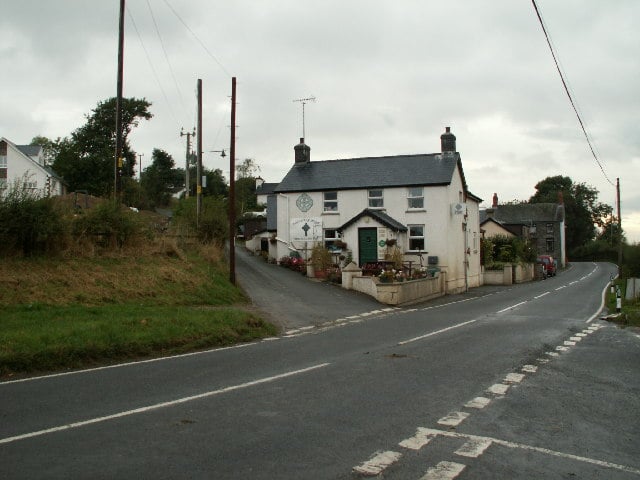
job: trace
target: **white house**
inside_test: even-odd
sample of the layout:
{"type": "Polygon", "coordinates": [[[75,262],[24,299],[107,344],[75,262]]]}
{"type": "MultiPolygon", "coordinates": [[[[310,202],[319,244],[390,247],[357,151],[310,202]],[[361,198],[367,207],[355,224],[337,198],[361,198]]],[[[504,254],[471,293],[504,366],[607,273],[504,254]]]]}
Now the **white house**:
{"type": "Polygon", "coordinates": [[[32,191],[40,196],[51,196],[60,195],[65,192],[63,182],[49,166],[45,165],[42,146],[36,145],[16,145],[5,138],[0,136],[0,195],[8,188],[15,183],[23,188],[32,191]]]}
{"type": "Polygon", "coordinates": [[[456,149],[456,139],[448,127],[441,137],[441,153],[358,158],[324,161],[311,161],[309,148],[303,140],[294,147],[295,163],[274,191],[274,201],[269,203],[268,216],[277,226],[276,242],[269,246],[269,256],[280,258],[295,250],[305,253],[318,241],[331,249],[347,251],[359,266],[383,260],[389,240],[393,238],[405,261],[412,261],[413,265],[436,266],[446,273],[446,292],[453,293],[481,285],[479,206],[481,200],[469,191],[465,179],[460,156],[456,149]]]}

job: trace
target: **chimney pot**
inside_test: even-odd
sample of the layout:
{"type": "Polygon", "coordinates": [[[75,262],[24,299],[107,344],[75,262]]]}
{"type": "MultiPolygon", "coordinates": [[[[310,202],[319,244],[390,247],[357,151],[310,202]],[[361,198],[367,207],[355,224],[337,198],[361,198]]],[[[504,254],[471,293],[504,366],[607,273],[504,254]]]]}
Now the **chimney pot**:
{"type": "Polygon", "coordinates": [[[456,153],[456,139],[455,135],[451,132],[450,127],[446,127],[445,132],[441,136],[441,153],[456,153]]]}
{"type": "Polygon", "coordinates": [[[498,206],[498,197],[497,193],[494,193],[493,196],[493,202],[492,206],[493,208],[497,208],[498,206]]]}
{"type": "Polygon", "coordinates": [[[295,161],[295,165],[310,163],[310,147],[304,143],[304,138],[300,138],[300,143],[294,147],[295,161]]]}

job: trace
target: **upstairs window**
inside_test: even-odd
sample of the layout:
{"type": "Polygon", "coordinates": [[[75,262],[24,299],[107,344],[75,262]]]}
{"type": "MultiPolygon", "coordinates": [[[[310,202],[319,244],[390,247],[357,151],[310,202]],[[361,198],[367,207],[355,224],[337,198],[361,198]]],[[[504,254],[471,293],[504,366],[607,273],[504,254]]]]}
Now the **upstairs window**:
{"type": "Polygon", "coordinates": [[[7,187],[7,179],[8,173],[7,160],[7,156],[5,155],[0,155],[0,188],[3,189],[7,187]]]}
{"type": "Polygon", "coordinates": [[[409,250],[414,251],[425,251],[425,244],[424,225],[408,225],[409,250]]]}
{"type": "Polygon", "coordinates": [[[549,234],[553,234],[554,232],[554,227],[552,223],[547,223],[546,226],[546,233],[549,234]]]}
{"type": "Polygon", "coordinates": [[[338,212],[338,199],[337,192],[324,192],[323,195],[324,212],[338,212]]]}
{"type": "Polygon", "coordinates": [[[368,204],[369,208],[384,208],[383,189],[373,189],[368,191],[368,204]]]}
{"type": "Polygon", "coordinates": [[[424,209],[424,200],[423,187],[409,187],[408,190],[408,209],[424,209]]]}

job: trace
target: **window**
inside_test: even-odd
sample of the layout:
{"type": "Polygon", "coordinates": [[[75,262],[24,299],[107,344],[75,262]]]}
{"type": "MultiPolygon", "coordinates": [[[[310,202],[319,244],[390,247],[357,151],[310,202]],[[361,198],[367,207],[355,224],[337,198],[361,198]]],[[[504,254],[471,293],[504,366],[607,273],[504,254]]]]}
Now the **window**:
{"type": "Polygon", "coordinates": [[[547,234],[553,234],[554,232],[553,224],[551,223],[547,223],[546,226],[546,230],[547,234]]]}
{"type": "Polygon", "coordinates": [[[383,193],[383,189],[373,189],[368,191],[368,202],[369,208],[384,208],[383,193]]]}
{"type": "Polygon", "coordinates": [[[340,241],[340,237],[338,231],[335,229],[325,229],[323,232],[324,240],[324,244],[325,248],[329,249],[330,251],[339,250],[340,248],[336,243],[340,241]]]}
{"type": "Polygon", "coordinates": [[[410,187],[408,190],[408,209],[424,209],[424,200],[423,187],[410,187]]]}
{"type": "Polygon", "coordinates": [[[0,189],[3,189],[7,187],[7,159],[6,155],[2,155],[1,157],[0,155],[0,189]]]}
{"type": "Polygon", "coordinates": [[[546,239],[546,251],[549,253],[553,253],[554,249],[554,240],[552,239],[546,239]]]}
{"type": "Polygon", "coordinates": [[[409,235],[409,250],[416,251],[424,251],[425,247],[424,225],[408,225],[409,235]]]}
{"type": "Polygon", "coordinates": [[[337,192],[324,192],[323,195],[324,208],[324,212],[338,212],[338,201],[337,192]]]}

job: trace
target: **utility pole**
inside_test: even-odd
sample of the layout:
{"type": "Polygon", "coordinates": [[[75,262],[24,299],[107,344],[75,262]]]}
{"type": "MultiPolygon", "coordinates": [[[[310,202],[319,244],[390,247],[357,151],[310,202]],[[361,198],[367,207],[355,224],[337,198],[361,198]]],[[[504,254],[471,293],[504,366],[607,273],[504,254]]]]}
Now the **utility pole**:
{"type": "Polygon", "coordinates": [[[125,0],[120,0],[119,29],[118,59],[117,80],[116,113],[116,146],[114,168],[114,199],[118,200],[121,190],[121,180],[123,163],[122,154],[123,147],[122,128],[122,106],[123,84],[124,22],[125,0]]]}
{"type": "Polygon", "coordinates": [[[305,106],[307,102],[315,102],[317,98],[313,97],[308,97],[310,98],[304,98],[293,100],[293,102],[298,102],[302,103],[302,138],[306,138],[305,133],[305,106]]]}
{"type": "Polygon", "coordinates": [[[618,256],[618,276],[621,277],[622,273],[623,250],[622,233],[621,209],[620,200],[620,182],[618,177],[616,180],[617,210],[618,224],[619,235],[618,256]]]}
{"type": "Polygon", "coordinates": [[[144,155],[144,153],[140,153],[138,154],[137,154],[139,158],[139,179],[141,182],[142,166],[142,158],[144,155]]]}
{"type": "Polygon", "coordinates": [[[183,136],[187,136],[186,151],[185,178],[185,198],[189,198],[190,184],[190,176],[189,172],[191,152],[191,137],[196,135],[195,127],[192,132],[184,132],[182,127],[180,134],[181,138],[183,136]]]}
{"type": "Polygon", "coordinates": [[[229,280],[234,285],[236,284],[235,265],[235,225],[236,221],[235,202],[235,137],[236,115],[236,77],[232,77],[232,90],[231,121],[230,156],[230,178],[229,201],[229,251],[230,273],[229,280]]]}
{"type": "Polygon", "coordinates": [[[197,189],[197,224],[199,227],[202,208],[202,80],[198,78],[197,83],[197,177],[196,181],[197,189]]]}

